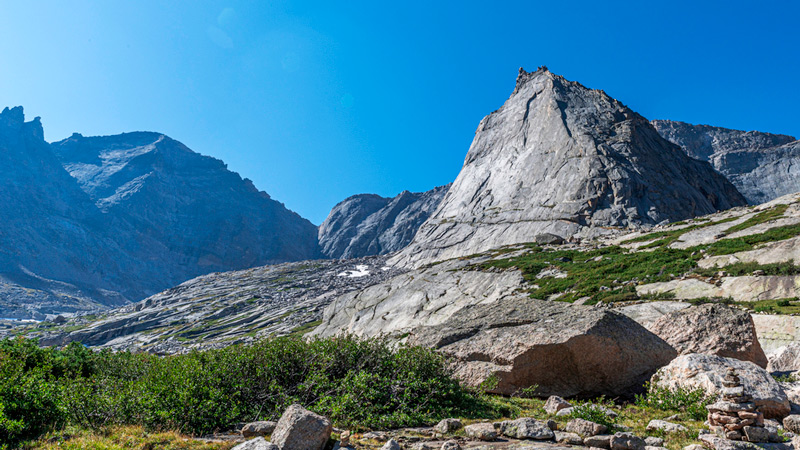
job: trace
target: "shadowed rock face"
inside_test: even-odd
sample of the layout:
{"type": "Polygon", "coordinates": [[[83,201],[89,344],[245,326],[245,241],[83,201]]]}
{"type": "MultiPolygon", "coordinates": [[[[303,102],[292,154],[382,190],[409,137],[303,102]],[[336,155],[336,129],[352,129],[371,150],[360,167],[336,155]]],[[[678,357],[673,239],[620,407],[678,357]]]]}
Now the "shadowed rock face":
{"type": "Polygon", "coordinates": [[[401,249],[410,243],[421,224],[434,212],[450,185],[438,187],[426,192],[416,193],[405,191],[393,198],[386,198],[371,194],[363,194],[350,197],[336,205],[319,228],[319,240],[322,253],[328,258],[352,258],[390,253],[401,249]]]}
{"type": "Polygon", "coordinates": [[[715,169],[727,177],[746,198],[750,204],[760,204],[790,193],[800,192],[800,142],[791,136],[749,131],[748,132],[704,125],[694,125],[682,122],[655,119],[652,123],[664,138],[682,147],[689,156],[704,161],[710,162],[715,169]]]}
{"type": "Polygon", "coordinates": [[[50,145],[44,141],[40,119],[25,123],[22,107],[0,112],[0,206],[6,214],[0,238],[0,317],[42,318],[47,314],[95,309],[135,301],[199,275],[210,272],[251,267],[270,263],[319,257],[315,227],[227,169],[221,161],[195,153],[178,142],[160,134],[139,132],[91,139],[78,135],[50,145]]]}
{"type": "Polygon", "coordinates": [[[663,139],[648,121],[601,91],[588,89],[543,69],[530,73],[521,71],[514,92],[502,107],[482,120],[460,173],[435,213],[423,224],[412,243],[393,262],[412,266],[435,260],[466,255],[509,244],[532,241],[537,234],[552,233],[563,237],[590,233],[606,226],[631,226],[679,220],[745,204],[745,200],[730,183],[705,163],[689,158],[676,146],[663,139]]]}

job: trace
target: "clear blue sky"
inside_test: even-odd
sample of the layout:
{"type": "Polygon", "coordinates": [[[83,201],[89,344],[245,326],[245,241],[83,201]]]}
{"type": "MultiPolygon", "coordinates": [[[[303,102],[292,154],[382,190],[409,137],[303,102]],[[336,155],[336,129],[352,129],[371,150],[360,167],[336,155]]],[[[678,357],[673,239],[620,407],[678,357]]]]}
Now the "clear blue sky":
{"type": "Polygon", "coordinates": [[[799,2],[743,2],[455,1],[451,2],[311,1],[36,1],[0,0],[0,105],[23,105],[29,118],[41,115],[48,141],[63,139],[73,132],[96,136],[144,129],[163,132],[203,154],[214,156],[301,215],[319,225],[334,204],[352,194],[371,192],[390,197],[403,190],[422,191],[455,179],[480,119],[500,106],[512,91],[518,67],[532,70],[541,65],[592,88],[603,89],[645,116],[800,136],[800,61],[799,2]]]}

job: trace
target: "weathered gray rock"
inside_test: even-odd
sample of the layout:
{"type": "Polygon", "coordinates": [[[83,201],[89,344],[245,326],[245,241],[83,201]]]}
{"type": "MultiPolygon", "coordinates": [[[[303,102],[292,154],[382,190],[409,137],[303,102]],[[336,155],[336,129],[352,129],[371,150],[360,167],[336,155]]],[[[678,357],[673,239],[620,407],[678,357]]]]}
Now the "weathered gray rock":
{"type": "Polygon", "coordinates": [[[704,445],[707,448],[715,450],[759,450],[760,447],[752,443],[744,441],[724,439],[713,434],[701,434],[698,438],[704,445]]]}
{"type": "Polygon", "coordinates": [[[399,443],[395,440],[393,439],[389,439],[381,448],[381,450],[402,450],[402,448],[399,443]]]}
{"type": "Polygon", "coordinates": [[[497,438],[498,434],[493,424],[491,423],[477,423],[475,424],[467,425],[464,430],[467,437],[483,441],[493,441],[497,438]]]}
{"type": "Polygon", "coordinates": [[[405,191],[393,198],[386,198],[371,194],[363,194],[350,197],[336,205],[319,228],[319,241],[322,253],[329,258],[353,258],[390,253],[401,249],[410,243],[421,224],[435,211],[450,186],[446,185],[421,193],[413,193],[405,191]]]}
{"type": "Polygon", "coordinates": [[[646,376],[675,357],[676,353],[669,345],[627,317],[602,308],[586,307],[510,296],[488,304],[481,304],[462,309],[440,325],[419,328],[412,331],[409,342],[438,349],[458,361],[457,375],[471,385],[478,385],[491,378],[497,381],[497,385],[489,388],[491,392],[509,394],[535,384],[540,395],[576,396],[621,395],[629,394],[643,385],[646,376]]]}
{"type": "Polygon", "coordinates": [[[262,437],[257,437],[247,441],[232,448],[232,450],[280,450],[278,446],[267,441],[262,437]]]}
{"type": "Polygon", "coordinates": [[[271,421],[257,421],[246,424],[241,430],[241,434],[246,438],[260,436],[267,436],[273,433],[277,424],[271,421]]]}
{"type": "Polygon", "coordinates": [[[611,436],[610,445],[611,450],[644,450],[645,447],[645,443],[643,439],[629,432],[619,432],[611,436]]]}
{"type": "Polygon", "coordinates": [[[595,435],[593,436],[588,436],[584,438],[584,445],[588,447],[607,449],[611,449],[611,443],[612,435],[595,435]]]}
{"type": "Polygon", "coordinates": [[[399,264],[416,266],[427,262],[472,254],[509,244],[529,242],[537,235],[549,233],[566,238],[582,232],[593,233],[601,230],[584,230],[593,227],[650,224],[684,219],[744,204],[745,200],[732,185],[707,164],[690,158],[678,147],[661,138],[648,121],[599,90],[591,90],[542,68],[532,73],[520,71],[514,92],[504,105],[481,121],[461,171],[437,210],[420,228],[413,241],[394,261],[399,264]]]}
{"type": "Polygon", "coordinates": [[[547,400],[544,406],[544,410],[549,414],[555,414],[561,410],[567,408],[571,407],[572,405],[564,399],[558,396],[550,396],[547,400]]]}
{"type": "Polygon", "coordinates": [[[560,443],[572,445],[583,445],[583,440],[580,435],[570,432],[566,432],[554,431],[554,438],[557,443],[560,443]]]}
{"type": "Polygon", "coordinates": [[[651,324],[648,329],[674,347],[680,354],[699,353],[712,354],[752,362],[763,368],[767,366],[767,358],[759,343],[753,320],[748,312],[722,304],[706,304],[668,313],[651,324]]]}
{"type": "Polygon", "coordinates": [[[441,445],[441,450],[461,450],[461,447],[458,441],[454,440],[449,440],[445,442],[441,445]]]}
{"type": "Polygon", "coordinates": [[[532,418],[519,418],[514,420],[501,422],[499,430],[502,435],[513,438],[520,439],[543,440],[549,440],[554,438],[554,434],[547,424],[532,418]]]}
{"type": "Polygon", "coordinates": [[[697,444],[691,444],[684,447],[683,450],[703,450],[706,448],[701,445],[697,444]]]}
{"type": "Polygon", "coordinates": [[[779,348],[769,357],[769,362],[767,368],[768,372],[794,372],[800,370],[800,342],[793,342],[779,348]]]}
{"type": "Polygon", "coordinates": [[[782,422],[784,429],[791,432],[795,433],[800,434],[800,415],[793,414],[785,417],[782,422]]]}
{"type": "Polygon", "coordinates": [[[433,427],[434,431],[443,434],[451,433],[460,429],[464,427],[460,420],[452,418],[448,418],[442,420],[433,427]]]}
{"type": "Polygon", "coordinates": [[[294,404],[289,407],[280,418],[272,435],[271,440],[282,450],[322,450],[330,438],[332,431],[332,424],[328,419],[307,410],[300,405],[294,404]]]}
{"type": "Polygon", "coordinates": [[[709,161],[717,171],[726,176],[747,199],[752,204],[759,204],[784,195],[800,191],[800,143],[794,137],[753,131],[747,132],[704,125],[692,125],[687,123],[664,120],[654,120],[653,125],[664,138],[682,147],[691,157],[704,161],[709,161]]]}
{"type": "Polygon", "coordinates": [[[671,389],[679,388],[690,389],[702,389],[712,395],[719,395],[723,387],[722,383],[728,368],[734,368],[740,378],[746,394],[752,396],[756,407],[768,418],[781,418],[789,414],[790,407],[788,398],[776,381],[763,369],[752,363],[714,355],[694,354],[680,355],[666,366],[661,368],[652,378],[651,383],[655,386],[671,389]]]}
{"type": "Polygon", "coordinates": [[[651,420],[648,424],[646,428],[647,431],[661,431],[667,433],[676,433],[689,431],[686,427],[680,424],[673,423],[662,420],[651,420]]]}
{"type": "Polygon", "coordinates": [[[608,430],[606,426],[580,418],[576,418],[568,422],[565,428],[568,432],[575,433],[584,437],[601,435],[607,432],[608,430]]]}
{"type": "Polygon", "coordinates": [[[664,439],[657,437],[649,436],[644,439],[646,446],[658,447],[662,447],[664,444],[664,439]]]}

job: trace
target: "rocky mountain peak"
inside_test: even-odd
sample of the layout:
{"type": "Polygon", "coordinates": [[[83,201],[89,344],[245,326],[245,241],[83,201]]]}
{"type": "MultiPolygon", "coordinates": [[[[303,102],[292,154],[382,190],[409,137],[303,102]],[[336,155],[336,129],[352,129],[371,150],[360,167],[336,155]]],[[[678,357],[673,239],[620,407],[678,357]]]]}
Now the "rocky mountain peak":
{"type": "Polygon", "coordinates": [[[531,241],[540,233],[552,233],[565,237],[596,232],[607,226],[629,227],[683,219],[744,204],[744,199],[731,184],[708,165],[687,157],[680,148],[663,139],[647,120],[601,90],[591,89],[541,68],[535,72],[520,71],[513,93],[501,108],[485,117],[480,123],[461,172],[434,215],[422,226],[411,246],[404,250],[396,262],[422,261],[467,255],[503,245],[531,241]]]}
{"type": "Polygon", "coordinates": [[[0,122],[4,127],[13,128],[19,128],[24,122],[24,111],[22,106],[17,106],[12,108],[6,107],[0,113],[0,122]]]}

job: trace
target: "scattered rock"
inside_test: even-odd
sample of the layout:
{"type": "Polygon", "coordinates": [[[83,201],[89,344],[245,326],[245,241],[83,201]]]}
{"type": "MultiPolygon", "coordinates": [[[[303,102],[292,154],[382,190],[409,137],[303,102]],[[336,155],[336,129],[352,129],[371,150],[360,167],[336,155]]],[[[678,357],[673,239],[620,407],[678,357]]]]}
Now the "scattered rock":
{"type": "Polygon", "coordinates": [[[559,417],[567,416],[571,415],[574,410],[573,406],[559,410],[556,414],[556,416],[559,417]]]}
{"type": "Polygon", "coordinates": [[[557,431],[554,432],[555,442],[562,443],[572,445],[583,445],[583,439],[578,434],[570,432],[563,432],[557,431]]]}
{"type": "Polygon", "coordinates": [[[752,362],[763,368],[767,367],[768,361],[759,343],[753,319],[748,312],[719,303],[711,303],[675,311],[664,315],[649,326],[649,330],[670,344],[681,354],[700,353],[717,355],[752,362]]]}
{"type": "Polygon", "coordinates": [[[558,396],[550,396],[547,400],[544,406],[544,410],[549,414],[555,414],[561,410],[572,406],[569,402],[562,398],[558,396]]]}
{"type": "Polygon", "coordinates": [[[763,413],[766,418],[782,418],[789,414],[790,407],[788,398],[776,381],[763,369],[753,363],[714,355],[691,354],[680,356],[658,371],[652,378],[651,382],[653,386],[671,389],[681,388],[690,389],[704,389],[709,395],[721,395],[723,387],[723,381],[728,368],[734,368],[741,379],[742,384],[747,393],[752,396],[755,406],[763,413]]]}
{"type": "Polygon", "coordinates": [[[769,362],[767,368],[768,372],[794,372],[800,370],[800,342],[792,342],[787,345],[780,347],[771,354],[769,358],[769,362]]]}
{"type": "Polygon", "coordinates": [[[514,420],[501,422],[499,432],[505,436],[518,439],[545,440],[553,439],[554,433],[546,423],[530,418],[519,418],[514,420]]]}
{"type": "Polygon", "coordinates": [[[715,450],[761,450],[759,446],[749,442],[737,440],[731,440],[719,437],[714,434],[701,434],[698,438],[707,448],[715,450]]]}
{"type": "Polygon", "coordinates": [[[695,444],[691,444],[686,446],[681,450],[705,450],[705,447],[701,446],[703,445],[695,444]]]}
{"type": "Polygon", "coordinates": [[[438,433],[445,434],[451,433],[462,428],[464,426],[460,420],[452,418],[442,419],[438,424],[433,427],[434,431],[438,433]]]}
{"type": "Polygon", "coordinates": [[[784,418],[782,422],[784,429],[793,433],[800,433],[800,415],[793,414],[784,418]]]}
{"type": "Polygon", "coordinates": [[[662,420],[651,420],[648,424],[646,428],[647,431],[662,431],[668,433],[673,433],[689,431],[686,427],[682,425],[669,422],[662,420]]]}
{"type": "Polygon", "coordinates": [[[608,431],[606,426],[583,419],[579,418],[575,418],[568,422],[565,428],[567,432],[575,433],[584,437],[599,435],[608,431]]]}
{"type": "Polygon", "coordinates": [[[340,432],[339,438],[340,442],[339,443],[341,447],[344,447],[349,446],[350,442],[351,434],[351,432],[347,430],[340,432]]]}
{"type": "Polygon", "coordinates": [[[272,436],[272,441],[282,450],[322,450],[330,438],[332,431],[332,424],[328,419],[307,410],[300,405],[293,403],[284,413],[278,422],[272,436]]]}
{"type": "Polygon", "coordinates": [[[246,438],[260,436],[267,436],[272,434],[276,427],[276,423],[271,421],[255,421],[247,424],[243,426],[241,430],[241,434],[246,438]]]}
{"type": "Polygon", "coordinates": [[[483,441],[494,441],[497,437],[498,434],[494,427],[493,423],[475,423],[477,424],[472,424],[465,427],[465,432],[466,436],[475,439],[483,441]]]}
{"type": "Polygon", "coordinates": [[[607,449],[611,449],[611,441],[612,435],[596,435],[594,436],[587,436],[583,441],[585,446],[597,448],[607,449]]]}
{"type": "Polygon", "coordinates": [[[444,442],[441,447],[441,450],[461,450],[461,447],[457,440],[451,440],[444,442]]]}
{"type": "Polygon", "coordinates": [[[610,440],[610,446],[611,450],[644,450],[646,445],[643,439],[629,432],[618,432],[613,435],[610,440]]]}
{"type": "Polygon", "coordinates": [[[279,450],[278,446],[267,441],[262,437],[257,437],[247,441],[234,447],[230,450],[279,450]]]}
{"type": "Polygon", "coordinates": [[[544,234],[539,234],[535,236],[534,240],[536,244],[543,245],[562,245],[566,242],[564,238],[560,236],[550,233],[542,233],[544,234]]]}
{"type": "Polygon", "coordinates": [[[402,450],[402,448],[399,443],[395,440],[393,439],[389,439],[381,448],[381,450],[402,450]]]}
{"type": "Polygon", "coordinates": [[[646,446],[657,447],[662,447],[664,443],[664,439],[656,437],[649,436],[644,439],[646,446]]]}

